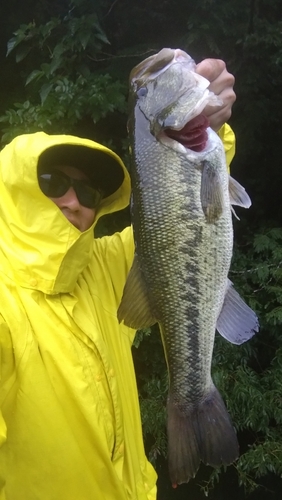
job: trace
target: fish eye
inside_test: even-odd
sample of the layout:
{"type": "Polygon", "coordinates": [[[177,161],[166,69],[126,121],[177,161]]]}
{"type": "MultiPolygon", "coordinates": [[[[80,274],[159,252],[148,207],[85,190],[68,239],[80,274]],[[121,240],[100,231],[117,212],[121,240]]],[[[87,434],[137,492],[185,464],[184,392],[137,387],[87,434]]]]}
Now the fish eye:
{"type": "Polygon", "coordinates": [[[138,97],[145,97],[147,95],[148,91],[146,87],[142,87],[138,89],[137,92],[138,97]]]}

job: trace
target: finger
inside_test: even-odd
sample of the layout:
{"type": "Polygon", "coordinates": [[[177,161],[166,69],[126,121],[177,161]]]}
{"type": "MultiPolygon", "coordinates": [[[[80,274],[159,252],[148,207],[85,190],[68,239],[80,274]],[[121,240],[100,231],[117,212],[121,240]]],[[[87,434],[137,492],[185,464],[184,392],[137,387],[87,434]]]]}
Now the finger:
{"type": "Polygon", "coordinates": [[[211,82],[218,78],[221,73],[225,70],[226,70],[226,66],[224,61],[219,59],[213,59],[209,58],[211,59],[205,59],[199,63],[196,67],[196,73],[200,74],[211,82]]]}
{"type": "Polygon", "coordinates": [[[229,107],[231,108],[234,103],[236,99],[236,95],[232,88],[225,88],[223,91],[218,94],[218,96],[221,100],[223,105],[219,106],[206,106],[204,110],[204,114],[208,117],[213,114],[224,108],[229,107]]]}
{"type": "Polygon", "coordinates": [[[232,112],[232,108],[228,105],[220,109],[211,113],[208,115],[206,115],[209,121],[209,126],[214,130],[217,132],[223,124],[227,122],[231,116],[232,112]]]}
{"type": "Polygon", "coordinates": [[[233,88],[235,81],[235,77],[225,69],[217,78],[210,83],[209,90],[213,92],[217,95],[221,95],[222,92],[228,89],[232,92],[235,93],[233,92],[233,88]]]}

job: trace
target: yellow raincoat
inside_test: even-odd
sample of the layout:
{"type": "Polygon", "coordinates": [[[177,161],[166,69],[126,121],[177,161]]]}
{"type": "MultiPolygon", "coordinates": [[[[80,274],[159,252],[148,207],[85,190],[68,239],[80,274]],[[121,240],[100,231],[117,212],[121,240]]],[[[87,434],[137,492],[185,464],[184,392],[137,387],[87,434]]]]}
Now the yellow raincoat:
{"type": "MultiPolygon", "coordinates": [[[[71,224],[53,202],[40,191],[37,179],[37,161],[42,151],[56,144],[75,144],[103,150],[117,159],[124,169],[125,176],[121,188],[102,202],[96,220],[102,215],[125,207],[128,203],[130,188],[129,177],[121,161],[109,150],[91,141],[70,136],[49,136],[41,132],[18,137],[0,153],[0,441],[0,500],[153,500],[156,496],[156,474],[144,454],[138,399],[131,350],[134,331],[118,323],[116,315],[126,277],[132,263],[134,247],[130,227],[112,236],[99,239],[93,239],[93,227],[82,233],[71,224]]],[[[227,149],[232,148],[232,140],[227,142],[227,149]]]]}

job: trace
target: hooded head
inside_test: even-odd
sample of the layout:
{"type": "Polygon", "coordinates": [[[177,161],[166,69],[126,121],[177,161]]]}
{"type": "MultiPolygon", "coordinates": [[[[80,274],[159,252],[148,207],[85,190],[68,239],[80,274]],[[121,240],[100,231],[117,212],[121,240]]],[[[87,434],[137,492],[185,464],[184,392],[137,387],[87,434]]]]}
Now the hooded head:
{"type": "Polygon", "coordinates": [[[60,144],[51,146],[42,152],[38,160],[38,174],[51,171],[54,167],[64,165],[74,167],[84,172],[97,188],[101,189],[104,198],[108,197],[117,191],[123,182],[125,174],[119,158],[109,150],[96,143],[90,143],[99,147],[97,148],[89,147],[85,145],[69,144],[60,144]]]}
{"type": "Polygon", "coordinates": [[[39,289],[48,293],[68,292],[72,290],[79,274],[88,264],[93,246],[93,226],[102,215],[122,209],[128,205],[130,193],[130,181],[128,173],[121,159],[111,150],[90,140],[67,135],[48,135],[42,132],[19,136],[3,149],[0,154],[0,228],[2,239],[0,246],[0,269],[21,286],[39,289]],[[61,211],[41,190],[38,183],[38,175],[59,165],[68,165],[82,170],[94,185],[102,191],[103,195],[102,201],[96,211],[95,222],[88,230],[82,233],[68,221],[61,211]]]}

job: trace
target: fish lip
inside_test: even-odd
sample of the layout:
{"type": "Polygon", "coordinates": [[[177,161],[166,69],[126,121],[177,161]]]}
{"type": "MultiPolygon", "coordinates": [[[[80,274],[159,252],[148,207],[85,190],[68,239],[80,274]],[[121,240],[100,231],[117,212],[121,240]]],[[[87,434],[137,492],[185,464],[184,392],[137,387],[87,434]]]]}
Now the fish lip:
{"type": "MultiPolygon", "coordinates": [[[[157,120],[158,125],[156,131],[159,132],[155,135],[161,137],[164,133],[168,139],[175,140],[178,144],[183,146],[185,150],[191,151],[195,153],[200,152],[204,152],[206,148],[208,140],[208,132],[206,136],[205,146],[199,151],[191,149],[183,144],[184,141],[177,140],[177,137],[174,138],[169,136],[166,131],[169,130],[177,132],[183,131],[192,120],[196,120],[199,116],[203,116],[203,111],[208,103],[208,98],[210,94],[210,90],[206,89],[201,98],[194,107],[187,112],[181,119],[178,123],[173,123],[174,118],[172,113],[172,116],[168,116],[163,122],[161,119],[161,114],[157,120]]],[[[206,122],[203,126],[202,132],[207,131],[209,124],[206,117],[206,122]]]]}
{"type": "Polygon", "coordinates": [[[163,129],[159,135],[159,140],[174,148],[174,150],[177,146],[180,151],[183,147],[185,152],[202,153],[211,148],[208,147],[209,131],[209,121],[203,113],[201,113],[188,120],[182,127],[167,127],[163,129]]]}
{"type": "Polygon", "coordinates": [[[175,139],[170,138],[165,132],[164,129],[158,136],[158,140],[167,147],[169,147],[174,150],[178,153],[182,153],[186,155],[187,157],[187,154],[192,155],[196,158],[210,151],[210,147],[209,140],[207,140],[207,141],[204,148],[200,151],[196,151],[185,146],[180,142],[175,139]]]}
{"type": "Polygon", "coordinates": [[[164,72],[168,70],[171,65],[175,64],[179,64],[179,62],[189,67],[190,71],[195,71],[196,65],[195,61],[185,52],[181,49],[176,49],[164,48],[159,52],[150,56],[137,65],[130,73],[129,80],[132,85],[137,87],[141,85],[146,81],[150,81],[155,79],[159,75],[164,72]],[[154,68],[154,64],[159,55],[165,51],[170,51],[171,59],[167,61],[163,61],[165,65],[154,68]]]}

